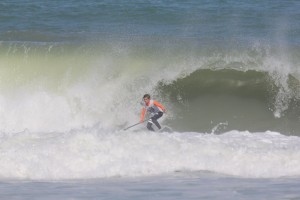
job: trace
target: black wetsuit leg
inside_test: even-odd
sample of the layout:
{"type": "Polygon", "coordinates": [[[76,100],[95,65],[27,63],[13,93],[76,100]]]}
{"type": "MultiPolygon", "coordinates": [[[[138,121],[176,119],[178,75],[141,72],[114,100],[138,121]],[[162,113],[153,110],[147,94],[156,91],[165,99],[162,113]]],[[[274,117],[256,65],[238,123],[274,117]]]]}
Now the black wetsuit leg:
{"type": "Polygon", "coordinates": [[[147,128],[151,131],[155,131],[154,130],[152,126],[153,122],[158,128],[159,129],[161,129],[161,127],[157,120],[158,119],[163,116],[163,112],[159,112],[157,113],[152,117],[151,118],[148,122],[147,124],[147,128]]]}

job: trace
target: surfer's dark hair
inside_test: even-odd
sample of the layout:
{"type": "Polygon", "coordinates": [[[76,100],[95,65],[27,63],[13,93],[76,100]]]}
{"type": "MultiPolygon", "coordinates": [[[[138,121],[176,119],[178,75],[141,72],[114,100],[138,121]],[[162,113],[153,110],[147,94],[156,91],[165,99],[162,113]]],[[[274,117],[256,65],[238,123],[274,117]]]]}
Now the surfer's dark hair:
{"type": "Polygon", "coordinates": [[[143,100],[145,98],[150,99],[151,98],[149,94],[145,94],[143,97],[143,100]]]}

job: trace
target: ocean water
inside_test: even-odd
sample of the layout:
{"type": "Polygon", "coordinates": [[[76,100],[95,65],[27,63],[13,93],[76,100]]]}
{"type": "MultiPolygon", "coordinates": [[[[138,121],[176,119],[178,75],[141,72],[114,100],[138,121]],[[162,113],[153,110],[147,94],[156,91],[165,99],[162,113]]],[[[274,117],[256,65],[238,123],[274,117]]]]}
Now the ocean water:
{"type": "Polygon", "coordinates": [[[230,0],[214,1],[197,0],[179,1],[141,1],[137,0],[113,1],[32,1],[24,0],[14,1],[2,0],[0,7],[0,199],[210,199],[300,199],[299,187],[300,181],[300,52],[300,2],[295,0],[237,1],[230,0]],[[173,129],[173,133],[148,133],[144,125],[139,125],[126,131],[122,129],[138,122],[142,97],[147,92],[166,107],[167,112],[160,121],[173,129]]]}

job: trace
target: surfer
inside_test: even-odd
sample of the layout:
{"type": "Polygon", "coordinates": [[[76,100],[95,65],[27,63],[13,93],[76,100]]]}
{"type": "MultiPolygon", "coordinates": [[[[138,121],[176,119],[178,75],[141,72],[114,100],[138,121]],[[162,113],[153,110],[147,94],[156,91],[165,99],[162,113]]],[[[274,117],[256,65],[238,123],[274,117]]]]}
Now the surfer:
{"type": "Polygon", "coordinates": [[[152,128],[153,123],[159,128],[157,129],[161,129],[161,127],[157,120],[158,119],[163,116],[163,113],[166,112],[165,108],[158,102],[154,100],[151,100],[151,98],[149,94],[145,94],[143,97],[143,99],[142,106],[143,106],[140,119],[140,123],[144,122],[144,119],[146,112],[149,112],[152,117],[148,120],[147,126],[148,130],[153,131],[154,131],[153,126],[152,128]]]}

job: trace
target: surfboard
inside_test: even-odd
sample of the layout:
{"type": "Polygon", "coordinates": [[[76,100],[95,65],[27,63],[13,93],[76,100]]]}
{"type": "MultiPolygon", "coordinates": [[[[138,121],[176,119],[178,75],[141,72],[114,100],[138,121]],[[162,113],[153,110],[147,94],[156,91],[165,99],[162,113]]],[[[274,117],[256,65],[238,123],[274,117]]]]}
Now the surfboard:
{"type": "Polygon", "coordinates": [[[168,127],[169,126],[166,126],[162,127],[159,131],[159,132],[163,132],[172,133],[173,132],[172,128],[168,127]]]}

